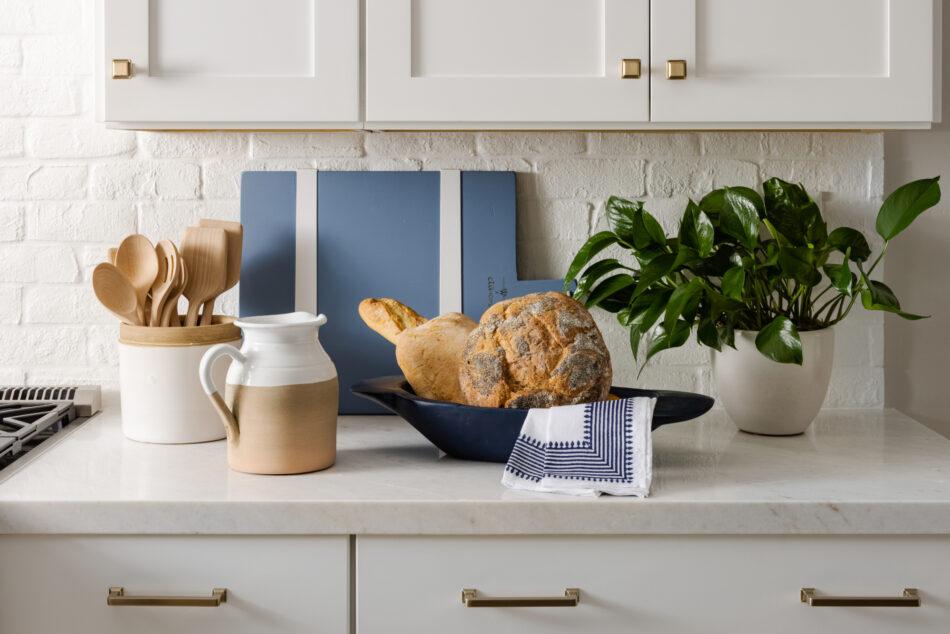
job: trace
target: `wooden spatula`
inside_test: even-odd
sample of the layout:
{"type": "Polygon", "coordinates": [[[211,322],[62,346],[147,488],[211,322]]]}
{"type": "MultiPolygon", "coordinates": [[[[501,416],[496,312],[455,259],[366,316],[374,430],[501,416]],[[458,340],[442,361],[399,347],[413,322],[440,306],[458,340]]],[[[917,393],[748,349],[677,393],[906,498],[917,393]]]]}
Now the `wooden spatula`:
{"type": "MultiPolygon", "coordinates": [[[[213,227],[223,229],[227,235],[227,271],[225,285],[222,293],[234,287],[239,281],[241,270],[242,247],[243,239],[243,226],[238,222],[209,219],[199,219],[198,227],[213,227]]],[[[209,301],[205,303],[200,323],[202,325],[210,325],[213,315],[214,303],[216,296],[209,301]]]]}
{"type": "Polygon", "coordinates": [[[208,227],[188,227],[184,230],[181,246],[181,255],[188,269],[188,279],[183,292],[189,303],[184,326],[195,326],[198,322],[198,313],[201,306],[221,293],[225,285],[227,270],[227,235],[223,229],[208,227]]]}
{"type": "Polygon", "coordinates": [[[126,323],[139,326],[145,326],[144,311],[139,303],[135,289],[127,277],[115,266],[110,263],[101,263],[93,270],[92,281],[94,291],[101,304],[126,323]]]}

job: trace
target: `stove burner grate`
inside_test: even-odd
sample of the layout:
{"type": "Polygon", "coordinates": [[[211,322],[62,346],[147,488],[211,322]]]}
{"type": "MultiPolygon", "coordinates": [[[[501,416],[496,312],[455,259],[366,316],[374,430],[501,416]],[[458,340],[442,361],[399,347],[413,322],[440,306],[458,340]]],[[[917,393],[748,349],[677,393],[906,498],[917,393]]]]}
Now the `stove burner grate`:
{"type": "Polygon", "coordinates": [[[15,401],[0,401],[0,469],[9,464],[23,453],[33,448],[76,419],[76,408],[69,402],[15,401]]]}

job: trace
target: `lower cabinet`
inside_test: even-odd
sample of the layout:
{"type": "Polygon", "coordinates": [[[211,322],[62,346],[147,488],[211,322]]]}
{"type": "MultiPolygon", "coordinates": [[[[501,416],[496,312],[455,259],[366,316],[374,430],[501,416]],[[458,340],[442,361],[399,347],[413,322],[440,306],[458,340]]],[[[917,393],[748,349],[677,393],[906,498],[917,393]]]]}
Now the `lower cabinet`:
{"type": "Polygon", "coordinates": [[[5,634],[51,634],[58,631],[79,634],[201,634],[219,633],[344,634],[349,632],[349,538],[345,536],[324,537],[170,536],[0,536],[0,630],[5,634]],[[219,605],[215,606],[215,588],[226,590],[219,605]],[[114,604],[107,604],[111,587],[114,604]],[[213,605],[174,605],[188,602],[213,605]],[[134,605],[157,602],[171,605],[134,605]]]}
{"type": "Polygon", "coordinates": [[[945,537],[777,536],[647,536],[639,537],[357,537],[356,558],[356,621],[359,634],[400,632],[429,633],[640,632],[644,633],[827,632],[845,633],[946,632],[950,617],[950,539],[945,537]],[[849,598],[860,604],[901,597],[905,588],[918,590],[921,607],[812,606],[802,601],[802,588],[813,588],[816,605],[830,596],[849,598]],[[489,600],[486,607],[466,607],[462,589],[475,590],[468,597],[489,600]],[[504,607],[514,597],[513,603],[557,601],[566,606],[504,607]],[[578,589],[575,607],[570,589],[578,589]]]}

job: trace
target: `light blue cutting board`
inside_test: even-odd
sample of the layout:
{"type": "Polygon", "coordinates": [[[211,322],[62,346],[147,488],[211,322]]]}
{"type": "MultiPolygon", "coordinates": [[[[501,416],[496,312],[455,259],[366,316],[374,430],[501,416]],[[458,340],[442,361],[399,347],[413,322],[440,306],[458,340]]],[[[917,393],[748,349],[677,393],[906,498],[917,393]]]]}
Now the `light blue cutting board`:
{"type": "Polygon", "coordinates": [[[241,180],[241,220],[245,228],[240,294],[240,316],[289,312],[301,308],[302,294],[314,295],[308,285],[301,293],[295,279],[308,273],[299,267],[316,266],[315,308],[328,316],[328,324],[320,329],[320,340],[337,367],[341,386],[340,414],[384,413],[383,408],[349,393],[349,385],[366,378],[399,373],[392,345],[364,325],[357,312],[358,302],[367,297],[394,297],[430,318],[440,313],[440,272],[457,276],[448,283],[461,289],[461,311],[477,320],[492,303],[534,292],[562,289],[563,280],[518,281],[516,267],[516,196],[514,172],[461,172],[459,200],[447,202],[460,208],[461,238],[452,243],[461,245],[461,254],[441,254],[442,259],[460,258],[461,270],[440,259],[440,224],[446,216],[439,172],[320,172],[316,175],[315,196],[308,196],[304,179],[313,179],[315,172],[244,172],[241,180]],[[309,239],[316,244],[316,260],[299,257],[309,239]],[[316,236],[298,234],[302,231],[314,232],[316,236]]]}

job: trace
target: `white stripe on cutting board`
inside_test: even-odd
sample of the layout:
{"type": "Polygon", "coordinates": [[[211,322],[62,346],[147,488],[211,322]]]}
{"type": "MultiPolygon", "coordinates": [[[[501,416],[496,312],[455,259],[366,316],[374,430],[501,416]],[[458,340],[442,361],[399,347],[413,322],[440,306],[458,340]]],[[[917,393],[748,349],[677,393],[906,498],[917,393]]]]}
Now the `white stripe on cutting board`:
{"type": "Polygon", "coordinates": [[[296,215],[295,260],[295,310],[317,314],[317,192],[318,170],[296,170],[296,215]]]}
{"type": "Polygon", "coordinates": [[[439,258],[439,312],[462,312],[462,234],[461,211],[461,172],[457,170],[441,170],[440,189],[440,222],[439,233],[440,237],[439,258]]]}

